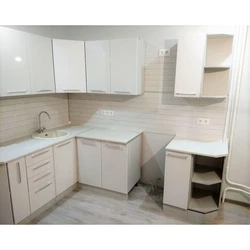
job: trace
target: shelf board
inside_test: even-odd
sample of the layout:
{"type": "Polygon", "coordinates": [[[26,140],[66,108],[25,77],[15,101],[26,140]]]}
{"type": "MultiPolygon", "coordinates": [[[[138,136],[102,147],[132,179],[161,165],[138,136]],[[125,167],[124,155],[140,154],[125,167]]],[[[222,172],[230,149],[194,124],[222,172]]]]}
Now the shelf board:
{"type": "Polygon", "coordinates": [[[205,196],[207,197],[197,198],[191,198],[188,209],[194,211],[202,213],[207,213],[215,211],[219,210],[218,209],[218,207],[214,201],[213,197],[211,196],[205,196]]]}
{"type": "Polygon", "coordinates": [[[206,185],[211,185],[221,183],[222,181],[215,171],[211,171],[202,173],[194,172],[192,179],[192,183],[196,183],[206,185]]]}

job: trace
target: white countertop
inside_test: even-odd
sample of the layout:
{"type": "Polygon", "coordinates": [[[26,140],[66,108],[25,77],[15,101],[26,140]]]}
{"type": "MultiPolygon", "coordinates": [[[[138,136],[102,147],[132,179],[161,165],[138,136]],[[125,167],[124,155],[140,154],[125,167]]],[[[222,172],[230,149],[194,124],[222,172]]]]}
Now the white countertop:
{"type": "Polygon", "coordinates": [[[66,126],[58,128],[70,132],[70,135],[67,136],[62,138],[50,139],[42,140],[38,139],[34,139],[30,136],[25,138],[13,141],[8,145],[4,145],[0,147],[0,164],[3,164],[14,160],[19,158],[30,154],[35,152],[62,142],[69,139],[74,138],[77,134],[82,133],[89,130],[94,128],[94,127],[87,126],[83,125],[81,126],[66,126]]]}
{"type": "Polygon", "coordinates": [[[143,131],[133,131],[121,130],[113,129],[99,128],[95,128],[93,129],[77,135],[78,138],[82,138],[96,140],[112,142],[124,144],[126,144],[130,141],[134,139],[136,137],[140,135],[143,131]]]}
{"type": "Polygon", "coordinates": [[[228,154],[228,143],[226,142],[219,142],[221,141],[215,142],[205,142],[186,140],[174,138],[166,147],[166,150],[197,155],[212,157],[216,158],[221,157],[227,156],[228,154]]]}

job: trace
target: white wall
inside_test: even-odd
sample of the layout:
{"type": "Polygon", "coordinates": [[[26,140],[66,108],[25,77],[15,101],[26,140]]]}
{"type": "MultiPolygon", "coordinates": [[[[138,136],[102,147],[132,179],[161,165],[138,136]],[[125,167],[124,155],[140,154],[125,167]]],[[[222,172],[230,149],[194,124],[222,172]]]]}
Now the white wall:
{"type": "MultiPolygon", "coordinates": [[[[231,143],[232,152],[231,157],[229,164],[230,169],[229,174],[229,179],[234,182],[249,186],[250,188],[250,26],[248,32],[244,62],[241,85],[236,117],[235,122],[235,128],[232,142],[231,143]]],[[[228,191],[226,198],[250,203],[250,197],[236,192],[228,191]]]]}

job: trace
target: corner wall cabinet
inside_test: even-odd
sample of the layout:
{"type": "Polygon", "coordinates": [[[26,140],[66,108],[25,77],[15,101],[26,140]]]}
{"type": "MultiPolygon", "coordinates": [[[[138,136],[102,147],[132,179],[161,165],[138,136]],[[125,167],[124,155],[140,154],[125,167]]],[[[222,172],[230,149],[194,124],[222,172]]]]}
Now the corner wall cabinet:
{"type": "Polygon", "coordinates": [[[56,93],[86,93],[86,84],[85,61],[85,50],[83,41],[77,41],[57,39],[53,39],[53,45],[54,65],[55,71],[56,93]]]}
{"type": "Polygon", "coordinates": [[[196,32],[198,33],[190,34],[187,36],[181,36],[178,40],[178,42],[175,88],[174,95],[175,97],[212,98],[226,98],[228,94],[228,89],[230,78],[230,70],[232,58],[233,39],[233,35],[229,34],[207,34],[196,32]]]}

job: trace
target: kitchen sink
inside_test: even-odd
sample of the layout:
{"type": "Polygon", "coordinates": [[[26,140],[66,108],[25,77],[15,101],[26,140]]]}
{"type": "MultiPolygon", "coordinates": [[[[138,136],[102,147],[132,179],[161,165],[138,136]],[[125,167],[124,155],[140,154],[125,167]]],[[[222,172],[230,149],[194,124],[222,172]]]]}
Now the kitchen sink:
{"type": "Polygon", "coordinates": [[[55,129],[56,130],[50,130],[40,133],[37,132],[32,135],[32,138],[36,139],[40,139],[44,140],[49,139],[55,139],[65,137],[71,134],[67,131],[63,130],[59,130],[55,129]]]}

